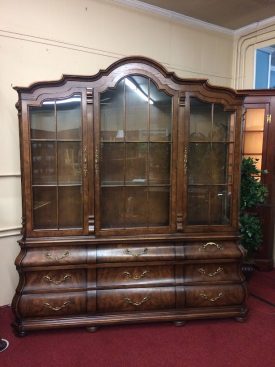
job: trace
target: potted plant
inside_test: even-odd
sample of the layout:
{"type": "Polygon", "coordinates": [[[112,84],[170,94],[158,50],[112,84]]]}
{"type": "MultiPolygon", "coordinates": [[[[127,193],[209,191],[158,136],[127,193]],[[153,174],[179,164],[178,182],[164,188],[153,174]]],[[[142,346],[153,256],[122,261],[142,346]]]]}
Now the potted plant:
{"type": "Polygon", "coordinates": [[[240,202],[240,225],[241,243],[246,251],[245,265],[244,265],[243,269],[245,273],[249,272],[253,267],[255,254],[262,244],[263,237],[262,224],[256,210],[259,205],[263,204],[268,194],[268,189],[261,183],[259,175],[267,172],[260,170],[256,167],[257,160],[250,157],[247,158],[243,158],[241,169],[241,179],[240,202]],[[246,265],[250,263],[250,266],[246,265]]]}

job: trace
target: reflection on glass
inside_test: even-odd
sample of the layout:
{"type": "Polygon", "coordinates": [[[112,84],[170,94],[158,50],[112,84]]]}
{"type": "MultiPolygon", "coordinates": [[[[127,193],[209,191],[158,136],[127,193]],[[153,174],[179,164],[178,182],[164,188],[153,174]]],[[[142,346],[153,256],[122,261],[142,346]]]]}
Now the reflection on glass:
{"type": "Polygon", "coordinates": [[[108,89],[108,90],[100,95],[100,114],[101,136],[101,141],[124,141],[124,116],[125,112],[124,101],[124,80],[121,80],[117,85],[115,90],[108,89]]]}
{"type": "Polygon", "coordinates": [[[32,142],[31,146],[32,158],[32,180],[33,184],[57,184],[56,169],[56,143],[51,141],[46,142],[42,141],[35,141],[37,142],[32,142]]]}
{"type": "Polygon", "coordinates": [[[122,185],[124,182],[124,168],[125,164],[124,160],[125,152],[125,145],[122,143],[112,144],[114,143],[101,143],[101,180],[103,185],[108,185],[108,184],[112,185],[118,184],[122,185]]]}
{"type": "Polygon", "coordinates": [[[83,222],[82,213],[82,189],[80,185],[75,187],[58,187],[58,196],[59,204],[58,202],[59,214],[59,228],[81,227],[83,222]]]}
{"type": "Polygon", "coordinates": [[[149,180],[150,184],[169,184],[170,180],[170,144],[155,143],[151,143],[149,147],[150,151],[149,164],[149,180]]]}
{"type": "Polygon", "coordinates": [[[147,183],[147,153],[148,155],[147,147],[147,143],[127,143],[126,146],[126,184],[143,185],[147,183]]]}
{"type": "Polygon", "coordinates": [[[103,228],[124,228],[124,219],[125,215],[124,206],[124,187],[102,187],[101,190],[101,195],[102,199],[101,204],[101,222],[103,228]]]}
{"type": "Polygon", "coordinates": [[[168,187],[150,187],[149,190],[149,226],[165,226],[169,225],[169,197],[170,191],[168,187]]]}
{"type": "Polygon", "coordinates": [[[29,107],[30,118],[30,122],[31,138],[34,139],[55,139],[56,137],[55,111],[55,104],[54,100],[52,103],[37,107],[29,107]]]}
{"type": "Polygon", "coordinates": [[[135,75],[131,75],[121,80],[115,88],[109,89],[100,95],[101,147],[100,163],[101,167],[101,228],[126,228],[156,226],[169,226],[170,167],[171,148],[172,104],[172,98],[163,92],[158,90],[154,82],[147,77],[135,75]]]}
{"type": "Polygon", "coordinates": [[[33,222],[34,228],[39,229],[57,229],[57,194],[56,187],[33,187],[33,222]]]}
{"type": "Polygon", "coordinates": [[[227,156],[228,144],[216,143],[211,144],[209,143],[199,144],[201,143],[189,143],[188,160],[188,184],[222,184],[226,183],[227,177],[227,162],[228,164],[227,156]]]}
{"type": "Polygon", "coordinates": [[[167,94],[158,90],[155,84],[151,80],[150,85],[150,98],[155,102],[150,105],[150,141],[169,141],[171,138],[172,104],[172,97],[167,95],[167,94]]]}
{"type": "Polygon", "coordinates": [[[82,119],[81,112],[81,96],[76,94],[69,98],[62,100],[58,100],[56,104],[57,126],[57,139],[72,139],[76,140],[81,139],[81,123],[82,119]]]}
{"type": "Polygon", "coordinates": [[[126,112],[126,140],[131,141],[143,141],[148,139],[148,127],[149,105],[149,79],[145,77],[137,76],[132,76],[127,78],[126,77],[127,82],[125,82],[125,90],[126,112]]]}
{"type": "Polygon", "coordinates": [[[188,192],[187,215],[187,220],[188,224],[195,225],[220,225],[229,223],[230,214],[231,192],[231,188],[227,189],[225,185],[219,186],[189,186],[188,192]]]}
{"type": "Polygon", "coordinates": [[[212,141],[225,141],[228,139],[229,131],[230,127],[232,127],[231,120],[232,113],[228,111],[224,111],[224,107],[223,106],[218,104],[214,104],[213,118],[212,137],[212,141]]]}
{"type": "Polygon", "coordinates": [[[81,181],[81,147],[80,142],[58,142],[58,180],[59,184],[74,184],[72,183],[79,184],[81,181]]]}
{"type": "Polygon", "coordinates": [[[248,131],[263,131],[264,129],[265,109],[259,109],[249,108],[246,110],[245,121],[245,130],[248,131]]]}

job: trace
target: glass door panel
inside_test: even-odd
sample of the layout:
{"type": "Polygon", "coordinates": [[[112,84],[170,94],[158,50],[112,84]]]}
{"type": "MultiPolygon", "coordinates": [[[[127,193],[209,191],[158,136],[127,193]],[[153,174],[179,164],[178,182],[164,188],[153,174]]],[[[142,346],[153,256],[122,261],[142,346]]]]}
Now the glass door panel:
{"type": "Polygon", "coordinates": [[[122,143],[101,143],[101,175],[102,185],[124,185],[125,167],[125,163],[124,159],[125,153],[125,145],[122,143]]]}
{"type": "Polygon", "coordinates": [[[67,228],[80,227],[83,225],[82,202],[82,190],[81,186],[72,186],[74,187],[68,186],[70,187],[58,187],[58,200],[59,218],[59,226],[62,228],[67,228]]]}
{"type": "Polygon", "coordinates": [[[188,195],[187,202],[187,223],[191,225],[225,225],[230,223],[231,193],[231,186],[233,178],[234,141],[235,113],[231,111],[226,111],[223,105],[212,103],[202,102],[196,98],[190,97],[190,115],[187,172],[188,195]]]}
{"type": "Polygon", "coordinates": [[[57,184],[57,174],[56,170],[57,166],[56,157],[56,142],[48,141],[34,141],[31,143],[32,165],[32,181],[34,185],[41,184],[48,184],[50,185],[57,184]]]}
{"type": "Polygon", "coordinates": [[[56,102],[57,126],[57,139],[76,140],[81,140],[81,124],[82,120],[81,111],[81,100],[80,96],[75,96],[62,100],[56,102]]]}
{"type": "Polygon", "coordinates": [[[55,106],[54,102],[46,102],[40,107],[29,107],[30,119],[30,123],[31,139],[56,139],[55,106]]]}
{"type": "Polygon", "coordinates": [[[66,184],[80,184],[82,179],[81,164],[81,146],[80,142],[71,142],[58,141],[58,181],[59,185],[66,184]]]}
{"type": "Polygon", "coordinates": [[[125,185],[143,185],[147,184],[147,167],[148,143],[127,143],[126,146],[126,157],[125,155],[126,168],[125,185]]]}
{"type": "Polygon", "coordinates": [[[149,182],[153,185],[158,184],[162,184],[169,185],[170,181],[170,154],[171,150],[170,143],[165,144],[159,143],[150,143],[149,148],[149,182]]]}
{"type": "Polygon", "coordinates": [[[69,98],[61,100],[51,100],[45,101],[40,107],[29,107],[30,116],[32,173],[33,207],[33,229],[50,229],[81,228],[83,225],[83,199],[82,176],[82,126],[81,95],[78,92],[69,98]]]}
{"type": "Polygon", "coordinates": [[[33,222],[34,228],[39,229],[56,229],[58,224],[57,215],[57,190],[55,186],[51,187],[50,186],[46,187],[33,187],[33,222]]]}
{"type": "Polygon", "coordinates": [[[170,175],[172,116],[172,97],[157,89],[156,85],[147,77],[132,75],[121,80],[114,89],[108,90],[100,94],[101,153],[100,157],[101,173],[100,177],[101,193],[100,197],[101,217],[101,228],[128,228],[158,226],[169,226],[170,184],[170,175]]]}

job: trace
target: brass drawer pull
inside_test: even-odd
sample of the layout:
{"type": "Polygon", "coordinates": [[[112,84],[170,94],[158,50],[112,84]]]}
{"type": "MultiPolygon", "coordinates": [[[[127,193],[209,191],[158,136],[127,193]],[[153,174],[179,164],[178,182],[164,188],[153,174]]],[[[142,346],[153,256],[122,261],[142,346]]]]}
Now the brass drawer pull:
{"type": "Polygon", "coordinates": [[[46,307],[52,310],[57,312],[66,307],[72,302],[69,301],[65,301],[67,302],[64,302],[61,306],[57,307],[52,306],[50,303],[45,302],[44,305],[46,307]]]}
{"type": "Polygon", "coordinates": [[[144,271],[139,275],[134,273],[132,275],[131,273],[126,271],[122,274],[125,278],[137,280],[141,280],[139,279],[146,277],[144,276],[150,272],[147,270],[146,270],[144,271]]]}
{"type": "Polygon", "coordinates": [[[135,253],[128,249],[125,250],[125,254],[128,255],[130,255],[134,257],[138,257],[148,253],[148,248],[143,248],[145,249],[140,252],[135,253]]]}
{"type": "Polygon", "coordinates": [[[58,280],[56,280],[50,277],[49,275],[43,276],[43,279],[47,280],[50,283],[52,283],[56,285],[59,285],[66,281],[66,279],[72,278],[73,277],[69,274],[66,274],[62,279],[58,280]]]}
{"type": "Polygon", "coordinates": [[[218,250],[222,250],[223,248],[222,246],[214,242],[209,242],[205,244],[200,247],[199,250],[200,251],[206,250],[208,246],[213,246],[217,248],[218,250]]]}
{"type": "Polygon", "coordinates": [[[222,292],[218,292],[220,293],[215,297],[209,297],[204,291],[200,293],[200,296],[204,299],[211,302],[216,302],[218,300],[223,297],[223,293],[222,292]]]}
{"type": "Polygon", "coordinates": [[[58,261],[57,262],[65,258],[70,256],[70,252],[69,251],[65,251],[67,252],[64,252],[64,254],[58,257],[59,256],[54,256],[49,252],[46,253],[45,256],[47,259],[54,261],[58,261]]]}
{"type": "Polygon", "coordinates": [[[145,297],[139,302],[135,302],[133,301],[129,298],[127,297],[123,299],[129,304],[133,305],[137,307],[148,301],[151,298],[147,296],[145,297]]]}
{"type": "Polygon", "coordinates": [[[208,273],[206,272],[205,268],[199,268],[198,271],[203,275],[205,275],[209,277],[214,277],[220,273],[224,271],[225,270],[221,267],[218,267],[217,270],[211,273],[212,272],[208,273]]]}

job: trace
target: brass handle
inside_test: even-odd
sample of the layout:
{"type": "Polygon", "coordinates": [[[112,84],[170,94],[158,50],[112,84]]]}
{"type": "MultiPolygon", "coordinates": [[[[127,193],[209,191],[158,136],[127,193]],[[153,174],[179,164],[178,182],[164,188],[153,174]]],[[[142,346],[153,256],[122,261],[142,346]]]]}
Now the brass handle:
{"type": "Polygon", "coordinates": [[[200,293],[200,296],[204,299],[211,302],[215,302],[219,299],[223,297],[223,293],[222,292],[218,292],[220,293],[215,297],[209,297],[204,291],[200,293]]]}
{"type": "Polygon", "coordinates": [[[145,277],[146,274],[150,272],[147,270],[143,271],[140,275],[134,274],[136,273],[132,274],[131,273],[126,271],[124,273],[123,271],[123,276],[125,276],[127,278],[131,279],[138,280],[144,277],[145,277]]]}
{"type": "Polygon", "coordinates": [[[125,254],[128,255],[132,255],[130,256],[136,257],[143,256],[141,255],[147,254],[148,250],[148,248],[145,248],[140,252],[135,253],[128,249],[125,250],[125,254]]]}
{"type": "Polygon", "coordinates": [[[99,167],[99,150],[97,147],[95,150],[95,170],[98,175],[99,167]]]}
{"type": "Polygon", "coordinates": [[[198,271],[203,275],[205,275],[209,277],[214,277],[218,274],[224,271],[225,270],[221,267],[218,267],[217,270],[211,273],[212,272],[208,273],[206,272],[205,268],[199,268],[198,271]]]}
{"type": "Polygon", "coordinates": [[[45,279],[50,283],[52,283],[56,285],[59,285],[66,281],[66,279],[68,279],[72,277],[70,274],[66,274],[62,279],[58,280],[56,280],[50,277],[49,275],[43,276],[43,279],[45,279]]]}
{"type": "Polygon", "coordinates": [[[45,302],[44,305],[46,307],[52,310],[57,312],[66,307],[72,302],[69,301],[65,301],[61,306],[57,307],[52,306],[50,303],[45,302]]]}
{"type": "Polygon", "coordinates": [[[129,298],[127,297],[123,299],[129,304],[133,305],[137,307],[148,301],[151,298],[147,296],[145,297],[139,302],[135,302],[133,301],[129,298]]]}
{"type": "Polygon", "coordinates": [[[85,178],[87,175],[88,171],[88,167],[87,152],[87,147],[85,146],[83,150],[83,171],[85,178]]]}
{"type": "Polygon", "coordinates": [[[205,244],[200,247],[199,250],[200,251],[207,250],[205,249],[209,246],[213,246],[220,250],[224,249],[223,248],[222,246],[214,242],[209,242],[205,244]]]}
{"type": "Polygon", "coordinates": [[[69,251],[65,251],[67,252],[64,252],[64,254],[58,257],[59,256],[54,256],[49,252],[46,253],[45,256],[48,260],[49,259],[54,261],[58,261],[57,262],[69,256],[70,256],[70,252],[69,251]]]}

